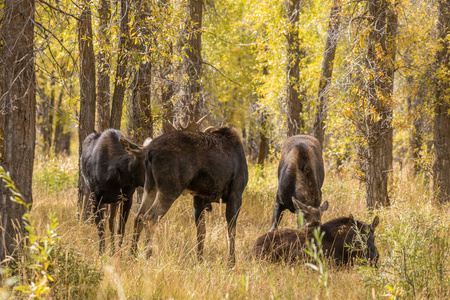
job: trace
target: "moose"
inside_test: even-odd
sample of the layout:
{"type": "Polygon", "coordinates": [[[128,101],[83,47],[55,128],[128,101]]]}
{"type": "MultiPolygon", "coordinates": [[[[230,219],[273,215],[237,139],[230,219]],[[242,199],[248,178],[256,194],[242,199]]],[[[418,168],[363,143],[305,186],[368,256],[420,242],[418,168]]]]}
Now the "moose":
{"type": "MultiPolygon", "coordinates": [[[[355,259],[360,258],[372,264],[376,265],[379,255],[374,242],[375,237],[374,232],[379,223],[379,219],[377,215],[370,224],[355,220],[351,214],[349,217],[343,217],[332,220],[318,227],[323,234],[322,243],[322,249],[325,255],[335,261],[336,265],[352,265],[355,259]]],[[[284,261],[289,263],[299,260],[307,260],[308,256],[304,250],[308,242],[318,243],[313,237],[313,230],[316,228],[297,229],[290,229],[286,228],[269,232],[259,237],[254,244],[252,254],[254,258],[274,262],[284,261]]]]}
{"type": "Polygon", "coordinates": [[[104,210],[106,204],[110,205],[109,227],[111,234],[111,250],[114,254],[114,221],[117,209],[119,203],[122,202],[118,231],[119,237],[119,246],[122,245],[124,234],[126,224],[132,204],[132,197],[137,187],[144,186],[145,171],[144,164],[145,155],[143,150],[147,147],[151,140],[147,139],[143,146],[139,146],[127,140],[119,130],[112,129],[108,129],[102,132],[96,132],[92,133],[86,137],[83,143],[82,153],[80,161],[82,176],[91,195],[93,204],[94,214],[94,218],[97,228],[99,239],[99,252],[103,254],[105,247],[104,233],[105,234],[104,210]]]}
{"type": "Polygon", "coordinates": [[[235,265],[235,246],[236,222],[240,211],[242,200],[242,195],[248,180],[248,172],[246,160],[241,140],[236,129],[232,127],[222,127],[215,129],[209,129],[205,132],[196,132],[177,130],[166,133],[154,139],[145,151],[145,180],[143,200],[135,220],[132,244],[132,253],[137,253],[137,245],[140,234],[145,225],[147,236],[147,257],[152,255],[151,243],[157,223],[167,212],[176,199],[184,192],[192,194],[194,205],[194,216],[197,233],[197,257],[202,260],[204,243],[206,232],[204,211],[211,207],[211,202],[218,202],[220,198],[226,205],[226,213],[229,256],[228,261],[230,265],[235,265]]]}
{"type": "MultiPolygon", "coordinates": [[[[321,145],[317,139],[308,135],[297,135],[288,138],[284,143],[282,148],[281,157],[278,168],[278,188],[273,212],[272,225],[270,231],[276,230],[278,225],[281,220],[283,211],[287,209],[293,213],[303,213],[305,223],[304,226],[309,227],[314,227],[320,225],[322,213],[328,209],[328,203],[326,200],[321,206],[322,196],[321,189],[325,176],[321,145]]],[[[301,224],[298,224],[299,229],[301,224]]]]}

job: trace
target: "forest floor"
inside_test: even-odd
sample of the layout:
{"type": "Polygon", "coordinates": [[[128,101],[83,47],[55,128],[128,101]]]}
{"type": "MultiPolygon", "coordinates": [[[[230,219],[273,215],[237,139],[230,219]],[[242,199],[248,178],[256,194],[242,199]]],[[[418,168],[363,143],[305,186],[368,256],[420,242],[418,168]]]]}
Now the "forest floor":
{"type": "MultiPolygon", "coordinates": [[[[177,200],[160,223],[156,232],[152,257],[148,260],[142,252],[136,258],[130,255],[130,245],[134,219],[139,205],[134,203],[126,229],[124,244],[114,255],[110,255],[108,242],[106,254],[99,256],[97,233],[94,223],[80,223],[77,218],[77,159],[73,157],[52,159],[39,157],[35,164],[34,203],[31,216],[36,232],[44,234],[51,220],[50,213],[60,221],[56,231],[59,237],[58,250],[52,261],[54,281],[51,285],[53,299],[158,299],[162,298],[183,299],[248,299],[353,299],[446,298],[450,297],[450,219],[449,206],[434,206],[429,188],[405,168],[394,173],[390,194],[392,205],[388,208],[377,210],[373,212],[380,217],[380,224],[376,230],[376,244],[380,253],[379,267],[356,266],[345,268],[338,268],[328,265],[321,273],[302,263],[288,264],[273,264],[254,260],[249,253],[256,238],[269,230],[277,186],[276,163],[268,164],[263,172],[249,165],[249,182],[244,194],[242,208],[237,222],[236,265],[233,269],[227,266],[227,250],[225,205],[213,204],[213,212],[207,213],[206,222],[207,233],[205,245],[204,261],[198,262],[196,255],[196,232],[193,217],[193,203],[191,197],[183,196],[177,200]]],[[[323,201],[328,200],[331,208],[323,215],[323,222],[351,214],[360,221],[371,222],[373,218],[366,207],[364,186],[350,174],[327,172],[323,189],[323,201]]],[[[286,211],[280,227],[296,228],[296,216],[286,211]]]]}

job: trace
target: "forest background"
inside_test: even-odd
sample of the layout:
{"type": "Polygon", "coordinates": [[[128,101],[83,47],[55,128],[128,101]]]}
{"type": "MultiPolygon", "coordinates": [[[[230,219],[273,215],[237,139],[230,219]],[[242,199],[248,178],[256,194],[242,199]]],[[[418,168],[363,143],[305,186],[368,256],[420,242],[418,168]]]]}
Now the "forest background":
{"type": "MultiPolygon", "coordinates": [[[[139,144],[148,136],[156,137],[170,130],[170,121],[186,122],[207,115],[207,123],[214,126],[233,125],[240,131],[255,182],[249,184],[249,204],[261,197],[253,188],[276,189],[276,165],[283,141],[289,136],[301,133],[313,134],[321,141],[330,184],[324,191],[345,190],[336,202],[369,217],[371,213],[401,215],[398,210],[419,205],[418,215],[409,215],[381,229],[386,235],[383,248],[405,271],[394,276],[396,284],[390,282],[381,271],[361,270],[371,282],[362,295],[445,296],[449,291],[443,283],[448,276],[448,263],[442,263],[448,255],[448,238],[442,237],[441,229],[449,227],[446,205],[450,194],[450,144],[448,35],[450,28],[450,3],[446,1],[398,1],[394,0],[334,1],[228,1],[110,0],[88,1],[17,1],[5,0],[0,3],[1,12],[0,71],[1,110],[0,121],[2,165],[20,192],[24,203],[10,201],[12,184],[1,187],[2,236],[1,261],[23,245],[11,232],[30,232],[20,221],[34,202],[31,219],[52,210],[38,205],[54,197],[50,189],[69,192],[72,202],[71,211],[83,212],[83,208],[72,204],[76,197],[81,204],[86,193],[82,181],[77,181],[77,159],[83,138],[94,130],[100,131],[110,127],[120,129],[139,144]],[[417,271],[406,261],[396,261],[413,242],[403,237],[391,235],[400,224],[418,225],[425,235],[436,242],[436,268],[423,275],[426,282],[419,289],[407,270],[417,271]],[[42,194],[32,185],[33,180],[50,188],[42,194]],[[415,192],[403,199],[400,192],[415,187],[415,192]],[[423,220],[434,220],[430,228],[423,220]],[[387,241],[393,238],[399,249],[387,241]]],[[[33,286],[33,279],[6,272],[5,278],[20,278],[13,285],[24,284],[23,293],[40,293],[33,286]]],[[[262,196],[268,204],[251,208],[269,217],[274,190],[262,196]]],[[[317,283],[311,284],[320,298],[329,292],[323,273],[317,283]]],[[[73,263],[78,266],[93,258],[95,267],[104,264],[93,254],[73,263]]],[[[37,244],[44,243],[45,224],[37,225],[37,244]]],[[[252,297],[244,275],[242,297],[252,297]]],[[[425,270],[421,249],[412,252],[425,270]]],[[[255,238],[265,226],[258,223],[250,237],[255,238]]],[[[49,251],[45,271],[56,262],[49,251]]],[[[97,281],[95,272],[86,267],[87,277],[97,281]]],[[[92,234],[87,224],[79,224],[86,235],[92,234]]],[[[230,271],[220,266],[220,276],[228,276],[230,271]]],[[[118,293],[117,288],[107,285],[104,291],[118,293]]],[[[172,297],[171,293],[163,288],[160,297],[172,297]]],[[[89,284],[80,291],[92,294],[89,284]]],[[[58,227],[53,216],[48,226],[58,227]]],[[[288,271],[274,267],[278,275],[288,271]]],[[[120,264],[120,259],[114,256],[112,264],[120,264]]],[[[351,273],[355,282],[361,273],[351,273]]],[[[233,274],[232,279],[241,280],[240,274],[233,274]]],[[[4,290],[9,292],[10,285],[3,283],[4,290]]],[[[213,297],[224,297],[220,290],[213,297]]],[[[186,297],[188,291],[180,289],[180,293],[186,297]]],[[[337,207],[330,217],[341,212],[337,207]]],[[[251,238],[243,242],[251,245],[251,238]]]]}

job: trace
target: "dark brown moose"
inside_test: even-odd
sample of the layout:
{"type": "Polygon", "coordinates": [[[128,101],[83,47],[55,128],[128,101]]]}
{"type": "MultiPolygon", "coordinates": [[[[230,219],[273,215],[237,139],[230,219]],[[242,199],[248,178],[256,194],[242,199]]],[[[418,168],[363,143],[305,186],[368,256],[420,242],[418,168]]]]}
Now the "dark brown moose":
{"type": "MultiPolygon", "coordinates": [[[[111,233],[111,251],[114,252],[114,221],[118,204],[122,202],[118,232],[119,236],[119,247],[122,243],[126,224],[132,204],[132,198],[136,188],[144,185],[144,159],[145,157],[144,146],[139,146],[125,139],[123,135],[120,131],[113,129],[108,129],[102,132],[94,132],[87,136],[83,143],[83,147],[80,164],[83,177],[93,199],[94,216],[99,238],[99,249],[100,253],[104,252],[105,246],[104,233],[105,235],[104,208],[106,204],[110,204],[109,226],[111,233]]],[[[148,139],[145,144],[149,143],[148,139]]]]}
{"type": "Polygon", "coordinates": [[[281,220],[283,211],[287,209],[293,213],[301,211],[304,215],[305,226],[310,227],[314,227],[320,224],[322,213],[328,209],[328,202],[324,202],[321,207],[322,196],[321,189],[324,179],[324,166],[321,145],[317,139],[308,135],[297,135],[288,138],[283,145],[278,170],[278,189],[273,214],[271,231],[275,230],[281,220]]]}
{"type": "MultiPolygon", "coordinates": [[[[204,211],[214,202],[218,202],[220,198],[226,205],[226,217],[228,230],[229,263],[234,266],[235,260],[235,245],[236,223],[241,206],[243,192],[248,180],[248,169],[241,140],[236,129],[225,127],[205,132],[190,132],[178,130],[166,133],[153,140],[146,151],[145,166],[146,172],[143,201],[135,220],[134,233],[131,252],[136,253],[140,233],[145,225],[147,236],[147,243],[151,242],[157,223],[167,212],[176,199],[184,192],[188,192],[194,196],[194,218],[197,229],[198,257],[202,258],[204,241],[206,232],[204,211]]],[[[151,256],[151,244],[146,255],[151,256]]]]}
{"type": "MultiPolygon", "coordinates": [[[[344,217],[332,220],[320,226],[320,232],[324,234],[322,241],[322,249],[325,255],[335,261],[337,265],[353,264],[353,260],[357,258],[361,258],[372,264],[376,264],[379,256],[377,249],[374,242],[374,232],[380,220],[377,215],[370,225],[356,220],[351,215],[348,218],[344,217]]],[[[281,261],[292,262],[296,260],[307,260],[308,256],[305,251],[306,244],[313,239],[313,230],[316,228],[308,228],[306,229],[281,229],[267,233],[259,237],[254,244],[252,254],[255,258],[273,262],[277,262],[281,261]]]]}

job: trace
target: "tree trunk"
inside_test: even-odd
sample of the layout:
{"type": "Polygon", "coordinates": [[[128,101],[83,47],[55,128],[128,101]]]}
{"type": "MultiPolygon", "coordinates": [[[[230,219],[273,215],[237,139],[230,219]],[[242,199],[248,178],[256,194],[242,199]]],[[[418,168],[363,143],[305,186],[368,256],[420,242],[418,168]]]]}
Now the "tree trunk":
{"type": "Polygon", "coordinates": [[[316,114],[314,121],[313,134],[319,141],[323,149],[325,126],[325,121],[327,116],[328,94],[331,87],[331,82],[336,49],[339,35],[339,31],[341,15],[341,11],[343,0],[334,0],[331,8],[329,24],[323,58],[321,75],[319,83],[318,101],[316,114]]]}
{"type": "Polygon", "coordinates": [[[141,144],[149,137],[153,137],[153,122],[151,106],[152,71],[151,59],[152,55],[151,50],[154,43],[152,37],[151,27],[146,21],[146,17],[152,14],[151,8],[148,2],[144,0],[135,1],[136,19],[137,26],[133,29],[133,35],[139,36],[141,42],[135,45],[136,48],[141,55],[139,64],[137,69],[134,73],[134,77],[132,85],[132,95],[130,111],[131,115],[130,121],[135,141],[141,144]]]}
{"type": "MultiPolygon", "coordinates": [[[[70,145],[71,135],[70,131],[65,132],[65,128],[67,124],[67,118],[62,114],[58,114],[56,118],[55,127],[54,139],[53,143],[54,147],[54,153],[60,155],[58,154],[63,154],[70,155],[70,145]]],[[[63,92],[61,92],[59,96],[58,103],[56,107],[58,111],[62,111],[62,106],[63,92]]]]}
{"type": "MultiPolygon", "coordinates": [[[[421,105],[421,101],[423,97],[422,92],[422,88],[420,87],[418,94],[412,94],[412,93],[407,96],[407,106],[408,114],[412,120],[412,132],[410,138],[409,145],[410,151],[410,155],[413,161],[413,166],[414,174],[417,175],[421,170],[420,161],[419,163],[420,156],[420,152],[423,142],[423,133],[424,128],[423,119],[424,117],[420,107],[421,105]]],[[[414,85],[414,76],[408,76],[406,81],[408,86],[410,87],[414,85]]]]}
{"type": "MultiPolygon", "coordinates": [[[[91,15],[91,10],[88,2],[83,2],[84,7],[77,24],[79,49],[80,71],[79,79],[80,83],[80,102],[79,125],[79,152],[80,158],[82,153],[82,145],[85,138],[94,131],[95,123],[96,95],[96,90],[95,57],[93,47],[91,15]]],[[[79,175],[78,186],[79,190],[78,197],[78,212],[83,221],[88,217],[88,192],[81,174],[81,168],[79,168],[79,175]]]]}
{"type": "Polygon", "coordinates": [[[299,8],[300,0],[288,0],[287,7],[287,23],[288,27],[287,34],[287,60],[288,58],[287,67],[287,135],[292,136],[300,133],[304,128],[304,121],[301,115],[303,112],[303,105],[305,101],[305,91],[301,89],[299,80],[300,68],[300,61],[305,56],[305,52],[300,46],[298,26],[299,18],[299,8]]]}
{"type": "Polygon", "coordinates": [[[108,31],[108,24],[110,17],[110,0],[100,0],[98,9],[99,17],[99,30],[100,50],[98,56],[98,75],[97,108],[97,128],[99,131],[103,131],[109,127],[110,113],[110,77],[109,75],[110,65],[108,60],[109,56],[107,54],[109,50],[107,50],[110,46],[110,39],[108,31]]]}
{"type": "Polygon", "coordinates": [[[439,43],[439,49],[436,54],[436,89],[434,127],[434,152],[433,175],[433,188],[435,201],[441,203],[449,201],[450,197],[450,117],[449,115],[450,107],[448,99],[448,92],[450,88],[450,80],[448,76],[450,71],[449,58],[449,46],[448,37],[450,33],[450,0],[439,1],[439,14],[437,28],[439,43]]]}
{"type": "Polygon", "coordinates": [[[261,166],[262,167],[264,167],[264,164],[268,149],[267,127],[267,116],[265,112],[261,111],[260,114],[261,121],[260,126],[260,143],[259,147],[257,164],[261,166]]]}
{"type": "Polygon", "coordinates": [[[203,0],[187,0],[187,11],[186,32],[187,37],[184,46],[185,53],[186,55],[183,60],[183,72],[186,77],[186,82],[182,85],[181,100],[186,117],[191,117],[191,120],[198,120],[202,111],[204,106],[201,91],[202,60],[201,53],[202,18],[203,0]]]}
{"type": "MultiPolygon", "coordinates": [[[[174,116],[174,108],[171,97],[175,94],[175,86],[173,78],[174,72],[173,68],[173,64],[170,58],[173,57],[173,47],[172,43],[168,43],[167,52],[163,59],[162,65],[162,69],[160,73],[162,83],[161,90],[161,96],[160,100],[162,108],[162,132],[165,133],[173,130],[169,122],[173,122],[174,116]]],[[[169,15],[171,7],[168,0],[159,0],[158,3],[159,11],[160,9],[162,15],[169,15]]]]}
{"type": "MultiPolygon", "coordinates": [[[[161,103],[163,112],[162,115],[162,132],[165,133],[173,130],[169,122],[173,123],[174,113],[174,107],[171,99],[175,92],[173,79],[170,78],[173,73],[173,65],[171,61],[166,56],[163,63],[163,68],[161,76],[162,80],[161,103]]],[[[171,45],[170,48],[168,57],[172,57],[173,48],[171,45]]]]}
{"type": "Polygon", "coordinates": [[[43,89],[42,91],[38,86],[37,88],[41,99],[37,105],[37,119],[36,123],[39,134],[42,138],[41,150],[44,154],[48,154],[51,147],[52,127],[51,123],[52,109],[50,102],[50,100],[43,89]]]}
{"type": "MultiPolygon", "coordinates": [[[[32,180],[36,131],[36,104],[34,46],[34,26],[35,2],[31,0],[3,0],[2,22],[0,32],[0,44],[2,44],[0,56],[0,78],[2,79],[0,100],[2,137],[3,137],[3,147],[1,155],[2,166],[7,171],[22,195],[25,203],[29,204],[33,203],[32,192],[32,180]]],[[[25,230],[22,221],[22,217],[26,210],[26,206],[10,201],[10,191],[0,182],[0,262],[20,248],[24,239],[25,230]]]]}
{"type": "Polygon", "coordinates": [[[367,130],[366,134],[368,141],[366,162],[365,165],[366,193],[366,199],[368,208],[390,205],[388,194],[388,181],[392,165],[392,112],[393,82],[395,51],[395,47],[390,43],[395,43],[396,36],[393,36],[394,32],[386,23],[389,9],[388,4],[385,0],[369,0],[369,6],[370,28],[367,55],[367,65],[371,78],[367,80],[368,90],[367,99],[369,108],[371,112],[366,118],[367,130]]]}
{"type": "Polygon", "coordinates": [[[141,63],[135,75],[133,87],[132,104],[132,121],[135,140],[137,143],[141,144],[149,137],[153,137],[153,122],[151,106],[151,63],[141,63]]]}
{"type": "MultiPolygon", "coordinates": [[[[386,45],[387,61],[385,66],[387,75],[388,76],[386,84],[389,102],[388,104],[389,108],[388,119],[390,121],[390,125],[388,128],[387,139],[386,160],[384,165],[386,166],[388,171],[390,182],[392,184],[393,177],[391,176],[393,169],[393,133],[392,120],[393,116],[392,101],[394,93],[394,77],[396,68],[395,64],[396,60],[397,45],[398,27],[398,19],[397,12],[398,0],[394,0],[386,4],[387,13],[386,36],[386,45]]],[[[383,84],[382,88],[384,88],[383,84]]],[[[387,205],[389,205],[388,201],[387,205]]]]}
{"type": "Polygon", "coordinates": [[[119,28],[120,33],[119,44],[119,55],[117,65],[111,111],[110,124],[110,128],[120,129],[121,122],[122,116],[123,104],[127,82],[128,80],[127,75],[128,55],[127,51],[128,45],[128,22],[129,0],[120,0],[120,24],[119,28]]]}

